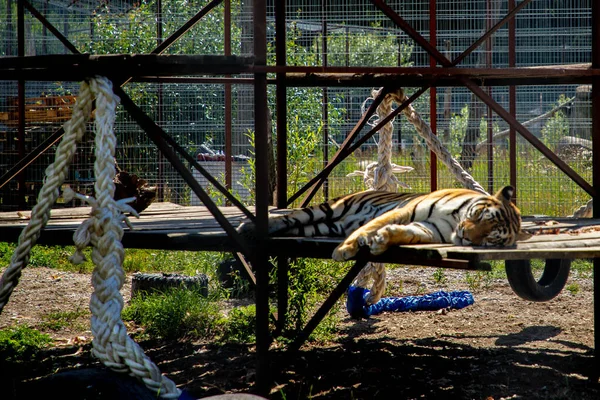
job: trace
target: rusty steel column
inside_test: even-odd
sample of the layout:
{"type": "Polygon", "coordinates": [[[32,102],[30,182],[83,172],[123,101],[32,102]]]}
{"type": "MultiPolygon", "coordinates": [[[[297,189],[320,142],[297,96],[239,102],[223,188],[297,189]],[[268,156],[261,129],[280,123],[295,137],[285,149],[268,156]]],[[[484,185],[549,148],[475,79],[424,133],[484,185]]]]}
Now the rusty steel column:
{"type": "MultiPolygon", "coordinates": [[[[597,194],[600,187],[600,80],[595,76],[592,86],[592,135],[593,157],[593,185],[597,194]]],[[[600,259],[594,258],[594,309],[594,362],[592,376],[597,384],[600,365],[600,263],[600,259]]],[[[592,25],[592,68],[596,69],[600,68],[600,27],[597,25],[600,17],[600,4],[596,1],[592,1],[592,13],[591,17],[592,25]]],[[[600,218],[599,196],[594,196],[594,205],[593,214],[594,218],[600,218]]]]}
{"type": "MultiPolygon", "coordinates": [[[[232,148],[232,90],[231,83],[224,83],[224,109],[225,131],[225,187],[231,191],[233,186],[232,179],[232,159],[233,155],[232,148]]],[[[231,56],[231,7],[230,0],[224,0],[224,52],[226,56],[231,56]]],[[[226,77],[230,77],[230,75],[226,75],[226,77]]]]}
{"type": "MultiPolygon", "coordinates": [[[[276,204],[277,208],[287,208],[287,99],[286,94],[287,90],[285,73],[280,72],[276,74],[276,124],[277,144],[276,177],[277,181],[276,186],[276,204]]],[[[288,290],[289,280],[288,276],[289,262],[288,258],[284,257],[278,257],[277,262],[278,297],[277,312],[278,316],[277,323],[277,334],[281,334],[286,325],[288,306],[288,290]]],[[[286,58],[286,1],[275,1],[275,20],[276,66],[283,66],[287,65],[286,58]]]]}
{"type": "MultiPolygon", "coordinates": [[[[430,126],[433,134],[437,135],[437,88],[433,85],[430,89],[430,126]]],[[[430,0],[430,42],[432,46],[437,47],[437,23],[436,0],[430,0]]],[[[437,190],[437,155],[430,149],[430,190],[433,191],[437,190]]],[[[437,63],[433,56],[430,55],[430,67],[436,67],[437,63]]]]}
{"type": "MultiPolygon", "coordinates": [[[[17,81],[18,87],[18,101],[17,106],[18,120],[17,135],[18,139],[17,150],[19,159],[23,159],[25,156],[25,126],[26,122],[25,115],[25,82],[22,78],[17,81]]],[[[22,1],[17,1],[17,53],[18,57],[24,57],[25,52],[24,7],[22,1]]],[[[18,175],[17,179],[18,185],[18,190],[17,194],[18,198],[17,202],[19,209],[24,210],[26,207],[25,197],[26,189],[26,171],[21,171],[18,175]]]]}
{"type": "MultiPolygon", "coordinates": [[[[267,74],[263,72],[255,72],[254,77],[255,142],[256,194],[256,237],[257,237],[254,268],[256,276],[256,348],[257,354],[256,387],[258,394],[267,395],[270,383],[269,362],[269,348],[270,344],[268,287],[269,283],[268,256],[263,239],[267,236],[267,218],[269,201],[268,188],[268,151],[267,122],[268,115],[267,100],[267,74]]],[[[255,66],[266,66],[266,0],[253,0],[254,36],[254,44],[255,66]]]]}
{"type": "MultiPolygon", "coordinates": [[[[513,126],[510,126],[509,131],[509,158],[510,180],[510,185],[517,189],[516,156],[517,158],[516,147],[516,131],[513,126]]],[[[515,18],[513,18],[509,21],[508,32],[508,47],[509,67],[516,67],[516,27],[515,18]]],[[[514,85],[509,87],[509,112],[511,116],[516,118],[516,88],[514,85]]],[[[513,11],[515,7],[515,0],[508,0],[509,13],[513,11]]],[[[516,190],[516,196],[513,201],[516,203],[520,192],[516,190]]]]}

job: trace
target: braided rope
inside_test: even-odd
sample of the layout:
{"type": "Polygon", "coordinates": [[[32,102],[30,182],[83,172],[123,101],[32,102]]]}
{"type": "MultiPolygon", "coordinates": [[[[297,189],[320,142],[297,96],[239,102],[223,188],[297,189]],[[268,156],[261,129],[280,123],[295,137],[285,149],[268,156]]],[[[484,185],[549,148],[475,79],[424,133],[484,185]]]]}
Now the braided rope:
{"type": "MultiPolygon", "coordinates": [[[[369,189],[374,190],[397,191],[400,183],[394,173],[398,166],[391,162],[393,145],[393,119],[382,127],[379,132],[378,151],[378,155],[377,162],[369,164],[364,172],[364,180],[365,184],[369,189]]],[[[369,305],[377,303],[384,293],[386,284],[385,264],[381,263],[368,263],[359,273],[355,280],[354,286],[367,287],[368,282],[372,281],[371,289],[366,301],[369,305]]],[[[387,95],[378,107],[376,112],[378,119],[372,124],[375,125],[392,112],[392,97],[387,95]]],[[[374,98],[380,93],[377,91],[373,91],[372,96],[374,98]]]]}
{"type": "Polygon", "coordinates": [[[38,204],[33,208],[31,221],[22,233],[10,266],[2,277],[0,295],[0,306],[4,305],[19,278],[21,269],[27,264],[30,250],[39,236],[39,232],[49,219],[51,207],[58,197],[60,185],[64,182],[74,152],[85,131],[85,123],[91,112],[92,93],[96,96],[95,133],[95,161],[94,168],[96,179],[95,188],[96,198],[80,195],[69,189],[64,191],[65,202],[76,197],[92,205],[91,217],[82,223],[74,234],[76,251],[70,259],[76,264],[84,261],[83,249],[89,245],[93,246],[92,257],[95,267],[92,276],[93,293],[90,301],[93,354],[108,367],[119,372],[126,372],[143,381],[145,385],[159,396],[166,399],[180,398],[181,392],[173,381],[162,375],[157,367],[128,335],[121,318],[124,302],[120,292],[124,283],[125,275],[122,267],[124,251],[121,241],[123,234],[122,222],[129,224],[124,212],[138,215],[127,203],[134,199],[114,200],[115,185],[113,180],[116,174],[114,156],[117,143],[113,128],[118,98],[113,92],[111,83],[107,78],[96,77],[87,84],[82,82],[80,93],[70,121],[65,124],[65,135],[57,149],[56,160],[46,171],[46,179],[38,197],[38,204]]]}
{"type": "Polygon", "coordinates": [[[43,228],[50,217],[51,208],[59,196],[59,188],[66,179],[68,172],[68,167],[71,162],[76,149],[76,144],[81,141],[85,132],[85,125],[91,114],[92,102],[92,96],[88,84],[84,82],[80,84],[80,93],[72,112],[72,117],[64,126],[65,132],[61,141],[56,150],[55,160],[45,171],[44,183],[38,195],[37,202],[32,211],[30,221],[20,234],[17,246],[12,256],[10,264],[4,272],[0,281],[0,313],[8,301],[11,294],[20,279],[22,269],[26,267],[29,261],[31,249],[37,241],[43,228]]]}
{"type": "MultiPolygon", "coordinates": [[[[364,171],[356,171],[348,176],[362,175],[366,186],[370,189],[379,190],[396,191],[399,184],[404,186],[393,173],[406,171],[398,171],[399,168],[410,168],[408,167],[401,167],[391,163],[392,145],[393,119],[381,128],[378,145],[378,158],[377,163],[370,163],[364,171]]],[[[408,121],[412,123],[419,134],[426,142],[429,147],[465,187],[488,194],[479,183],[475,181],[471,175],[463,169],[433,133],[429,126],[411,105],[402,110],[408,121]]],[[[365,288],[371,280],[372,288],[366,300],[367,304],[374,304],[378,302],[385,290],[386,281],[385,274],[385,265],[380,263],[369,263],[360,272],[352,285],[365,288]]],[[[392,112],[392,101],[401,104],[408,99],[401,88],[395,92],[389,93],[377,108],[377,115],[378,119],[373,125],[387,116],[392,112]]],[[[372,99],[378,95],[380,91],[373,91],[372,99]]]]}
{"type": "MultiPolygon", "coordinates": [[[[455,176],[465,187],[485,194],[489,194],[483,188],[468,172],[464,170],[443,145],[438,138],[432,131],[428,124],[424,121],[411,104],[402,111],[410,123],[412,123],[419,134],[426,142],[428,146],[455,176]]],[[[399,105],[408,99],[402,90],[400,89],[395,92],[389,94],[399,105]]]]}

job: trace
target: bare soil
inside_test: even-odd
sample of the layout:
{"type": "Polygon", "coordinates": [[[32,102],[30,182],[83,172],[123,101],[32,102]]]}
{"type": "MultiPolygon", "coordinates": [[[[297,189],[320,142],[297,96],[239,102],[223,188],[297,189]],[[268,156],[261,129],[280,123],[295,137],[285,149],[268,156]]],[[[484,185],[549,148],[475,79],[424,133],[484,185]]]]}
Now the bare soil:
{"type": "MultiPolygon", "coordinates": [[[[270,359],[273,381],[270,399],[535,399],[599,399],[600,393],[596,378],[598,371],[593,355],[593,294],[591,278],[572,273],[568,284],[572,290],[565,290],[550,302],[536,303],[522,300],[514,294],[505,280],[481,281],[479,287],[471,287],[476,303],[461,310],[430,312],[385,313],[360,321],[349,319],[342,308],[338,336],[329,343],[307,343],[293,358],[281,348],[274,349],[270,359]]],[[[0,318],[0,329],[18,323],[25,323],[50,334],[56,341],[55,347],[44,351],[39,359],[27,361],[10,371],[2,371],[0,380],[4,389],[2,399],[21,399],[22,388],[43,377],[88,367],[103,368],[90,355],[89,313],[81,311],[87,309],[91,291],[90,276],[41,268],[27,268],[0,318]],[[80,310],[82,315],[67,327],[52,331],[44,324],[47,313],[80,310]]],[[[140,343],[152,360],[194,399],[224,393],[253,392],[255,380],[256,356],[252,345],[218,345],[198,342],[184,343],[144,341],[140,343]]],[[[389,272],[390,294],[401,296],[443,290],[468,290],[464,272],[445,270],[446,283],[433,282],[431,268],[403,267],[389,272]]],[[[52,398],[57,387],[49,387],[41,398],[52,398]]],[[[130,294],[130,279],[122,291],[126,302],[130,294]]]]}

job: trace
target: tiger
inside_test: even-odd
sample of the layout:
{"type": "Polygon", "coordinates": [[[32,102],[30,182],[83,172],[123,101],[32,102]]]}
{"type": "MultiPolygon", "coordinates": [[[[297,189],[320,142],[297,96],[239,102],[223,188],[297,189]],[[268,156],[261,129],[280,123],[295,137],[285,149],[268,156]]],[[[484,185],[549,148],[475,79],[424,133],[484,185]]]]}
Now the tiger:
{"type": "MultiPolygon", "coordinates": [[[[344,241],[335,248],[331,258],[337,261],[345,261],[354,258],[361,247],[368,246],[371,254],[380,255],[394,245],[444,243],[465,246],[512,246],[519,240],[527,239],[529,235],[521,230],[521,213],[512,200],[515,189],[511,186],[505,186],[494,195],[489,195],[468,189],[444,189],[425,194],[415,193],[401,193],[371,190],[345,195],[317,205],[295,210],[288,214],[270,215],[268,222],[268,236],[291,236],[310,237],[319,236],[344,237],[344,241]]],[[[238,228],[238,232],[245,234],[254,229],[253,222],[244,222],[238,228]]]]}

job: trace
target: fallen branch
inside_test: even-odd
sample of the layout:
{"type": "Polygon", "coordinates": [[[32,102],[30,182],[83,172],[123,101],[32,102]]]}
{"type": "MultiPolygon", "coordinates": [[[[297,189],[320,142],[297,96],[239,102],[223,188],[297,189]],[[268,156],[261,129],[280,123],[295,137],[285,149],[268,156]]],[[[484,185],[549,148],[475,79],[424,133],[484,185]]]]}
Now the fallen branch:
{"type": "MultiPolygon", "coordinates": [[[[564,103],[557,106],[551,110],[543,114],[522,123],[523,127],[527,127],[538,122],[551,117],[555,114],[573,103],[575,97],[568,100],[564,103]]],[[[497,140],[503,139],[507,137],[511,129],[507,129],[493,135],[493,143],[497,140]]],[[[483,151],[489,143],[487,140],[486,140],[476,145],[476,152],[479,153],[483,151]]]]}

